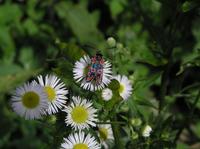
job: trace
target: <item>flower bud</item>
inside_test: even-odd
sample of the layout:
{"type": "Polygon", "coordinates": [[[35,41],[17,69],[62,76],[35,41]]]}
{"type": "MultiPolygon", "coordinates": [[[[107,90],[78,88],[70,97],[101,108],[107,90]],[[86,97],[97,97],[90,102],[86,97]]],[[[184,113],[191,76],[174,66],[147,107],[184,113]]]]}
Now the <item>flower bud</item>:
{"type": "Polygon", "coordinates": [[[128,105],[124,105],[120,107],[121,111],[124,112],[128,112],[129,108],[129,106],[128,105]]]}
{"type": "Polygon", "coordinates": [[[107,37],[107,43],[110,48],[111,46],[111,48],[116,46],[116,41],[113,37],[109,37],[108,39],[107,37]]]}
{"type": "Polygon", "coordinates": [[[116,45],[117,49],[121,50],[122,48],[123,50],[123,44],[121,43],[117,43],[116,45]]]}
{"type": "Polygon", "coordinates": [[[102,90],[102,96],[103,100],[108,101],[112,99],[113,95],[113,93],[111,89],[107,88],[106,88],[102,90]]]}
{"type": "Polygon", "coordinates": [[[137,134],[134,130],[134,132],[132,132],[131,138],[134,140],[138,138],[138,132],[137,134]]]}
{"type": "Polygon", "coordinates": [[[152,130],[151,126],[147,125],[143,128],[142,135],[144,137],[149,137],[152,131],[152,130]]]}
{"type": "Polygon", "coordinates": [[[167,132],[163,132],[161,136],[163,139],[168,139],[170,136],[171,135],[167,132]]]}
{"type": "Polygon", "coordinates": [[[131,118],[131,124],[134,126],[140,126],[142,123],[141,119],[137,118],[133,118],[132,120],[131,118]]]}
{"type": "Polygon", "coordinates": [[[57,120],[56,116],[52,115],[48,121],[52,124],[55,124],[57,120]]]}

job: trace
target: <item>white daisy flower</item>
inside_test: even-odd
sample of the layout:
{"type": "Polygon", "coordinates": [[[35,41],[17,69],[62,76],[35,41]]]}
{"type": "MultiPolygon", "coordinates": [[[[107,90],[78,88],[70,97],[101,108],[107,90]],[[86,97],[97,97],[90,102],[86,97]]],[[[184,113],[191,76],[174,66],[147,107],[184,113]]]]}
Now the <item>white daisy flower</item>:
{"type": "Polygon", "coordinates": [[[79,130],[79,133],[71,134],[70,134],[68,138],[64,138],[64,143],[61,144],[61,148],[64,149],[100,149],[101,147],[99,143],[98,143],[94,137],[89,134],[86,135],[84,132],[80,132],[79,130]]]}
{"type": "Polygon", "coordinates": [[[152,131],[152,130],[151,126],[147,125],[143,128],[142,135],[144,137],[149,137],[152,131]]]}
{"type": "Polygon", "coordinates": [[[106,101],[110,100],[113,96],[112,90],[108,88],[106,88],[102,90],[102,98],[106,101]]]}
{"type": "MultiPolygon", "coordinates": [[[[56,113],[61,109],[63,108],[65,104],[67,99],[66,95],[68,94],[68,90],[65,88],[65,84],[62,82],[61,82],[59,78],[54,75],[47,75],[44,79],[41,75],[37,77],[38,81],[39,84],[44,87],[45,92],[46,92],[49,105],[49,107],[46,111],[49,115],[52,114],[56,113]]],[[[34,84],[36,83],[34,80],[34,84]]]]}
{"type": "Polygon", "coordinates": [[[109,148],[108,143],[110,142],[111,144],[114,140],[114,138],[112,128],[110,124],[98,124],[98,135],[100,139],[101,143],[104,147],[106,149],[108,149],[109,148]]]}
{"type": "Polygon", "coordinates": [[[108,61],[104,61],[102,65],[103,65],[102,78],[100,82],[98,84],[97,81],[91,80],[93,81],[89,81],[86,79],[89,71],[90,69],[91,64],[92,66],[92,61],[90,57],[86,55],[85,56],[80,59],[80,60],[76,62],[74,67],[73,70],[74,79],[75,79],[77,83],[81,83],[81,87],[87,90],[94,91],[102,89],[110,83],[112,75],[111,66],[111,65],[108,61]]]}
{"type": "Polygon", "coordinates": [[[119,93],[121,97],[125,100],[127,100],[131,94],[132,92],[132,86],[130,80],[129,81],[127,77],[123,75],[124,76],[118,75],[113,78],[116,79],[120,84],[119,93]]]}
{"type": "Polygon", "coordinates": [[[72,126],[75,130],[79,129],[77,130],[86,129],[84,128],[88,129],[90,125],[95,127],[96,126],[95,122],[97,121],[96,116],[97,118],[97,113],[96,115],[97,110],[92,107],[92,103],[86,100],[87,99],[82,99],[79,97],[72,97],[73,101],[72,102],[69,106],[66,106],[64,110],[67,114],[67,115],[65,120],[66,124],[72,126]]]}
{"type": "Polygon", "coordinates": [[[11,105],[13,109],[16,113],[22,117],[25,117],[25,119],[39,119],[43,115],[45,110],[48,108],[47,97],[46,93],[44,92],[43,87],[39,85],[35,85],[28,83],[27,83],[22,86],[17,88],[13,94],[11,100],[11,105]]]}

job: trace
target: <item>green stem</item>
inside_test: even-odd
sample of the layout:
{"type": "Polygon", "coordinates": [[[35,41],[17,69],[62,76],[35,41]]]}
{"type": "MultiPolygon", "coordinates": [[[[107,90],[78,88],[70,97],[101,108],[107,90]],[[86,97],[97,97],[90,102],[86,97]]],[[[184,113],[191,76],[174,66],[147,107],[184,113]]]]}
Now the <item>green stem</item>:
{"type": "Polygon", "coordinates": [[[42,125],[46,128],[53,129],[52,125],[50,125],[45,122],[38,120],[36,120],[34,121],[40,125],[42,125]]]}
{"type": "MultiPolygon", "coordinates": [[[[118,126],[120,126],[118,122],[118,124],[116,123],[112,123],[112,127],[113,133],[115,140],[115,145],[117,149],[123,149],[123,147],[122,143],[120,139],[121,138],[120,133],[120,127],[118,126]]],[[[116,115],[115,115],[112,120],[114,122],[118,121],[117,120],[117,119],[116,115]]]]}
{"type": "Polygon", "coordinates": [[[184,128],[189,124],[190,124],[191,121],[193,117],[194,112],[196,105],[198,102],[200,98],[200,90],[199,90],[197,95],[192,105],[192,107],[191,111],[189,115],[189,117],[185,118],[185,120],[182,126],[182,128],[181,126],[177,133],[175,138],[174,143],[177,141],[184,128]]]}
{"type": "MultiPolygon", "coordinates": [[[[165,70],[162,75],[161,82],[160,94],[159,99],[159,113],[161,113],[164,103],[165,97],[167,91],[168,79],[169,73],[172,63],[172,57],[170,53],[169,63],[168,61],[168,63],[165,70]]],[[[172,52],[172,48],[170,51],[172,52]]]]}
{"type": "Polygon", "coordinates": [[[190,119],[194,118],[193,117],[194,112],[196,105],[198,102],[200,98],[200,90],[199,90],[197,95],[193,103],[192,108],[190,115],[190,119]]]}
{"type": "Polygon", "coordinates": [[[127,124],[124,122],[117,121],[114,121],[110,122],[96,122],[96,124],[127,124]]]}
{"type": "Polygon", "coordinates": [[[200,86],[200,83],[197,83],[187,86],[180,91],[180,93],[182,93],[186,91],[200,86]]]}

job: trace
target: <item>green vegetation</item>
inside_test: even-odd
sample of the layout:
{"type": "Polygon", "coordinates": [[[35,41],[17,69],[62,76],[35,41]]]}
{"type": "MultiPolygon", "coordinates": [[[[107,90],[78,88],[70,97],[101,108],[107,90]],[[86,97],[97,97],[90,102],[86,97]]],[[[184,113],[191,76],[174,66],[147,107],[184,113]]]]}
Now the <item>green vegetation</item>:
{"type": "MultiPolygon", "coordinates": [[[[41,74],[55,74],[61,78],[69,91],[68,98],[70,102],[72,95],[79,95],[86,98],[94,98],[94,105],[101,113],[100,118],[105,119],[109,118],[113,127],[115,141],[110,148],[117,149],[171,149],[175,148],[179,149],[190,148],[196,149],[200,148],[200,52],[200,2],[197,0],[108,0],[74,0],[70,1],[60,0],[5,0],[0,2],[0,114],[1,120],[0,127],[0,148],[4,149],[15,148],[43,149],[50,148],[59,148],[64,138],[71,132],[71,128],[65,125],[64,120],[65,113],[61,112],[52,116],[45,116],[40,120],[26,120],[17,115],[12,109],[10,100],[12,91],[17,87],[41,74]],[[120,84],[115,80],[107,87],[112,90],[114,94],[113,98],[107,102],[103,101],[101,96],[101,92],[93,93],[83,90],[78,83],[74,81],[72,72],[74,63],[86,54],[93,56],[99,50],[105,59],[112,63],[112,68],[113,74],[117,74],[126,75],[132,83],[133,89],[131,97],[127,100],[122,102],[123,98],[119,96],[120,84]],[[142,137],[142,131],[145,125],[150,125],[153,130],[149,138],[142,137]]],[[[90,133],[95,134],[95,129],[90,128],[90,133]]]]}

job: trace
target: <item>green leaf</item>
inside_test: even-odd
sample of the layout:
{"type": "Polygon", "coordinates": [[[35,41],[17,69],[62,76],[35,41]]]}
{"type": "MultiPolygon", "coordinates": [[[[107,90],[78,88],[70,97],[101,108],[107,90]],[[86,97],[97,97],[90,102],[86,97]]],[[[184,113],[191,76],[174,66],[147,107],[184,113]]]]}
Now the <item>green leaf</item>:
{"type": "Polygon", "coordinates": [[[12,4],[13,5],[9,4],[4,4],[6,5],[1,5],[0,8],[0,24],[6,24],[6,25],[10,23],[15,23],[20,20],[20,19],[22,15],[22,14],[18,5],[12,4]]]}
{"type": "Polygon", "coordinates": [[[200,136],[200,120],[196,125],[192,126],[193,131],[199,138],[200,136]]]}
{"type": "Polygon", "coordinates": [[[146,106],[149,107],[153,108],[157,110],[158,109],[154,104],[149,101],[145,99],[139,99],[141,100],[136,100],[134,101],[136,105],[146,106]]]}
{"type": "Polygon", "coordinates": [[[177,145],[177,148],[175,149],[188,149],[190,147],[187,145],[179,142],[177,145]]]}
{"type": "Polygon", "coordinates": [[[33,49],[30,47],[23,47],[20,51],[20,55],[19,60],[23,65],[25,69],[31,69],[36,65],[36,61],[34,59],[33,49]]]}
{"type": "Polygon", "coordinates": [[[111,0],[110,3],[110,8],[113,18],[116,18],[118,14],[119,15],[124,9],[124,8],[123,4],[121,0],[111,0]]]}
{"type": "Polygon", "coordinates": [[[13,60],[15,53],[15,47],[13,39],[10,33],[10,29],[6,26],[2,26],[0,25],[1,30],[0,33],[0,47],[2,48],[3,52],[3,57],[2,61],[5,63],[11,63],[13,60]]]}
{"type": "Polygon", "coordinates": [[[64,78],[68,80],[68,85],[72,84],[74,82],[70,79],[73,77],[73,74],[71,70],[73,69],[73,64],[68,61],[64,60],[57,60],[59,61],[56,68],[53,68],[53,70],[56,74],[60,76],[64,76],[64,78]]]}
{"type": "Polygon", "coordinates": [[[60,18],[64,21],[66,25],[70,25],[69,26],[76,37],[78,38],[79,42],[86,44],[98,44],[98,43],[103,41],[103,37],[102,35],[97,28],[98,21],[98,17],[96,13],[89,13],[86,7],[80,4],[74,5],[69,5],[69,3],[65,2],[61,2],[57,5],[56,6],[56,10],[60,18]]]}
{"type": "Polygon", "coordinates": [[[41,70],[42,69],[38,70],[22,70],[20,71],[18,67],[14,66],[16,67],[15,70],[18,73],[2,76],[0,76],[0,91],[1,93],[5,93],[12,90],[14,88],[19,84],[21,84],[21,82],[24,82],[32,76],[38,74],[41,70]]]}
{"type": "Polygon", "coordinates": [[[196,1],[187,1],[185,2],[184,2],[182,6],[182,10],[183,12],[187,12],[193,9],[198,6],[199,6],[199,3],[196,1]]]}
{"type": "Polygon", "coordinates": [[[15,64],[1,64],[0,75],[1,76],[11,75],[19,73],[22,69],[21,67],[15,64]]]}
{"type": "Polygon", "coordinates": [[[39,30],[37,24],[36,26],[35,22],[32,21],[34,20],[29,19],[25,20],[25,22],[23,24],[24,28],[28,33],[29,35],[33,35],[37,34],[39,30]]]}
{"type": "Polygon", "coordinates": [[[29,0],[28,2],[27,0],[27,7],[26,12],[27,10],[26,14],[27,13],[30,19],[31,18],[33,20],[39,20],[37,21],[42,20],[42,18],[44,15],[44,11],[41,11],[41,10],[37,8],[38,1],[33,0],[29,0]]]}
{"type": "Polygon", "coordinates": [[[74,63],[75,61],[79,60],[82,56],[86,54],[84,50],[80,48],[76,45],[72,43],[67,43],[69,44],[65,43],[58,43],[58,44],[61,49],[61,56],[65,58],[74,63]]]}

